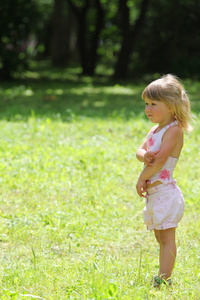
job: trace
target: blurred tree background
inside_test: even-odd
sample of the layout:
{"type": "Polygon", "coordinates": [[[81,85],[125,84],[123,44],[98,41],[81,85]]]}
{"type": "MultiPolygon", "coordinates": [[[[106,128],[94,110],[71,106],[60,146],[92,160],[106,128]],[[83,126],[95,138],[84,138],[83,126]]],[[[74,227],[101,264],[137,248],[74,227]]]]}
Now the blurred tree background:
{"type": "Polygon", "coordinates": [[[38,61],[47,60],[59,68],[68,67],[80,67],[82,74],[93,76],[98,73],[106,72],[117,79],[136,78],[141,77],[145,74],[160,73],[174,73],[182,77],[192,77],[199,78],[200,71],[200,1],[195,0],[78,0],[3,0],[0,4],[0,80],[8,80],[14,77],[16,73],[29,68],[29,62],[34,60],[38,61]]]}

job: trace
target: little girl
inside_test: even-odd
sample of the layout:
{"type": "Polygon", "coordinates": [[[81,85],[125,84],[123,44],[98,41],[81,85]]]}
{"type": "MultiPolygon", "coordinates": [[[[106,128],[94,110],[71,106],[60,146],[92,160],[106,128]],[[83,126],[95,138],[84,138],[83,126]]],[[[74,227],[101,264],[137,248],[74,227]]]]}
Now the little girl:
{"type": "Polygon", "coordinates": [[[159,275],[154,277],[154,286],[158,286],[162,283],[171,285],[171,276],[175,261],[176,255],[175,230],[183,215],[184,209],[184,201],[182,193],[173,177],[173,172],[178,161],[183,145],[183,131],[192,131],[188,121],[191,117],[190,112],[190,103],[187,95],[183,87],[175,76],[171,75],[166,75],[161,78],[150,83],[143,91],[142,97],[145,101],[145,113],[152,123],[158,123],[150,131],[142,144],[136,152],[136,156],[138,160],[144,163],[144,167],[139,177],[136,187],[138,195],[146,198],[146,205],[143,211],[144,216],[144,220],[148,230],[154,230],[156,239],[160,245],[159,262],[159,275]]]}

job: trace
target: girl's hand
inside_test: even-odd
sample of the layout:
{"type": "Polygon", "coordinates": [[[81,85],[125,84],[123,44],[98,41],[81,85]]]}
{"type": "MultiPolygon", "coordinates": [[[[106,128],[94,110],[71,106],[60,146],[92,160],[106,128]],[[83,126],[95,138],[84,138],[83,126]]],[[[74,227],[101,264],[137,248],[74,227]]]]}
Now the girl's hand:
{"type": "Polygon", "coordinates": [[[146,197],[146,187],[147,183],[146,185],[146,180],[138,180],[136,187],[138,195],[141,197],[146,197]]]}
{"type": "Polygon", "coordinates": [[[144,153],[144,157],[143,160],[144,158],[144,163],[148,165],[148,166],[152,166],[155,158],[155,155],[161,150],[156,150],[158,151],[146,151],[145,155],[144,153]]]}

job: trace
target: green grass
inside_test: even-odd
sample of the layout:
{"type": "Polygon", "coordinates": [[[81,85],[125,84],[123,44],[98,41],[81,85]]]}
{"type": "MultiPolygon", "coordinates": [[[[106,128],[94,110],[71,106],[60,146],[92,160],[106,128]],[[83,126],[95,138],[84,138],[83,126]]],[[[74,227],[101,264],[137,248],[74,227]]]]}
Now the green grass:
{"type": "Polygon", "coordinates": [[[84,81],[49,81],[45,79],[41,82],[28,80],[2,84],[0,91],[1,100],[0,123],[0,180],[1,184],[0,207],[0,299],[89,299],[107,300],[111,299],[200,299],[200,252],[199,231],[200,193],[199,146],[200,142],[199,97],[200,82],[184,81],[190,94],[196,119],[194,131],[185,137],[185,145],[175,173],[175,177],[184,194],[186,203],[186,211],[177,231],[178,256],[173,276],[174,285],[171,289],[163,288],[159,291],[152,288],[151,280],[158,268],[158,248],[152,233],[146,231],[142,215],[144,201],[136,195],[135,186],[137,178],[142,166],[135,158],[135,151],[152,125],[144,118],[143,103],[140,97],[144,84],[116,84],[96,83],[88,79],[84,81]]]}

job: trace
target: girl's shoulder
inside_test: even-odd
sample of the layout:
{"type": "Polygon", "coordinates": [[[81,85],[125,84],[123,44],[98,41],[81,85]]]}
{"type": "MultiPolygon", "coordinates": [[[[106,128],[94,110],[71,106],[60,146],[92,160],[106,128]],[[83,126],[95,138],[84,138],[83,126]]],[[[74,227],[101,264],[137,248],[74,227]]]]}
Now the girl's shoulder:
{"type": "Polygon", "coordinates": [[[173,132],[177,132],[175,133],[179,134],[183,133],[183,129],[177,124],[174,125],[169,127],[168,127],[166,131],[171,132],[169,131],[173,132]]]}
{"type": "Polygon", "coordinates": [[[183,138],[184,133],[182,128],[178,125],[174,125],[174,126],[169,127],[165,132],[163,136],[163,137],[166,136],[173,138],[171,139],[178,138],[183,138]]]}

